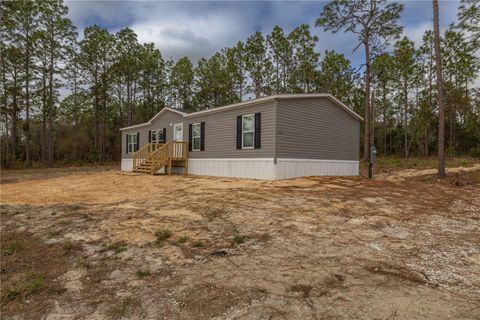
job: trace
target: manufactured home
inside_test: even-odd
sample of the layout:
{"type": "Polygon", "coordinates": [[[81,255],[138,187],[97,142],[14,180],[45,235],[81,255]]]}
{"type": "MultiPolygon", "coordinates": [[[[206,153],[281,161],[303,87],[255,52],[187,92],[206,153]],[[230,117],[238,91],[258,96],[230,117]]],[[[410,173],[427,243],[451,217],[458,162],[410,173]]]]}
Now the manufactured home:
{"type": "Polygon", "coordinates": [[[274,180],[305,176],[334,176],[359,175],[360,122],[364,119],[330,94],[286,94],[266,97],[202,111],[190,112],[165,107],[149,121],[145,123],[122,128],[122,170],[150,173],[185,173],[203,175],[274,180]]]}

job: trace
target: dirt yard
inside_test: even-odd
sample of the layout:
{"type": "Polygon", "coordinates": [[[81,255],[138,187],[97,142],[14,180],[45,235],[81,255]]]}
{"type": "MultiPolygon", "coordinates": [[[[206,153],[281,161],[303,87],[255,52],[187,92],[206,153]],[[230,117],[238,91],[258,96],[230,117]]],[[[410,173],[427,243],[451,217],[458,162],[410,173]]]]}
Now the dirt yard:
{"type": "Polygon", "coordinates": [[[451,169],[445,181],[437,180],[429,168],[383,171],[374,181],[361,177],[329,178],[303,178],[276,182],[187,176],[152,176],[121,172],[112,168],[28,170],[3,171],[1,182],[1,319],[385,319],[480,319],[480,163],[451,169]]]}

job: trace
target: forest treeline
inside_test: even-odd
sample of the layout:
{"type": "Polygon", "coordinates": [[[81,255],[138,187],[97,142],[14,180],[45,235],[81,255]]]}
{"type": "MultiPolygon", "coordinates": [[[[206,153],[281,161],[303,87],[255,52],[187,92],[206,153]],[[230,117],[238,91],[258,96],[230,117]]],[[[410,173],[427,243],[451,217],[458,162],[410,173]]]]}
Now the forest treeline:
{"type": "MultiPolygon", "coordinates": [[[[315,48],[321,39],[313,35],[309,25],[303,24],[287,33],[276,25],[268,35],[257,32],[234,46],[222,49],[210,57],[199,59],[195,64],[187,56],[177,60],[165,59],[153,43],[139,43],[134,31],[126,27],[114,34],[96,25],[85,28],[81,40],[75,27],[67,17],[68,9],[61,0],[41,0],[37,1],[2,1],[1,6],[1,146],[2,166],[22,163],[42,162],[50,166],[56,161],[105,162],[119,160],[121,139],[119,128],[146,121],[165,106],[194,110],[213,108],[247,99],[280,93],[331,93],[365,118],[364,144],[374,144],[382,155],[407,156],[436,154],[437,146],[438,114],[433,31],[426,31],[421,43],[414,43],[407,37],[400,38],[402,28],[398,21],[403,8],[401,4],[380,0],[332,1],[321,12],[315,26],[331,32],[352,32],[358,35],[358,44],[352,44],[352,51],[362,46],[365,50],[365,65],[354,67],[344,55],[333,51],[317,52],[315,48]],[[364,16],[349,16],[356,10],[364,16]],[[371,10],[365,14],[365,5],[371,10]]],[[[475,0],[464,0],[460,3],[458,25],[452,25],[441,35],[442,69],[444,83],[447,155],[465,155],[480,156],[479,20],[480,6],[475,0]]]]}

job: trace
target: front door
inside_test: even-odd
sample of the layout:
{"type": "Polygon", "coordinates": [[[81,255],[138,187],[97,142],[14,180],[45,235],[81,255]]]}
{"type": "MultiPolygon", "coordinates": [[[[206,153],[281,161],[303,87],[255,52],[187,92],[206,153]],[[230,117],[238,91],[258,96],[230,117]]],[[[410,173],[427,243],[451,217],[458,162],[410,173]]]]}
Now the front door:
{"type": "MultiPolygon", "coordinates": [[[[183,141],[183,123],[175,123],[173,127],[173,132],[174,130],[173,137],[174,141],[183,141]]],[[[183,152],[182,148],[182,144],[174,144],[173,151],[173,157],[176,158],[181,158],[183,152]]]]}
{"type": "Polygon", "coordinates": [[[183,123],[176,123],[173,128],[174,130],[173,139],[176,141],[183,141],[183,123]]]}

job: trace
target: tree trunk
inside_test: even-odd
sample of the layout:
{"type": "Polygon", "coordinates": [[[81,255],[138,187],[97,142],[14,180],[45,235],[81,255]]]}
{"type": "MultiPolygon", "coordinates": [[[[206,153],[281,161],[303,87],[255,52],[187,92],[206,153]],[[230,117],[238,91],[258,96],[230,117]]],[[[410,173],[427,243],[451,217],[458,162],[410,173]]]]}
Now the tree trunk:
{"type": "Polygon", "coordinates": [[[131,126],[133,122],[132,117],[131,99],[130,84],[130,83],[127,79],[127,126],[131,126]]]}
{"type": "Polygon", "coordinates": [[[43,84],[42,93],[42,140],[41,159],[44,164],[46,164],[47,160],[47,127],[46,123],[47,113],[47,82],[46,77],[47,79],[47,72],[45,68],[42,73],[42,86],[43,84]]]}
{"type": "Polygon", "coordinates": [[[382,101],[383,99],[383,115],[384,135],[384,139],[383,143],[384,147],[384,155],[386,158],[387,152],[387,107],[386,88],[384,84],[382,92],[383,94],[383,96],[382,101]]]}
{"type": "Polygon", "coordinates": [[[31,135],[30,132],[30,105],[29,88],[30,72],[29,68],[30,64],[30,57],[29,42],[28,44],[29,39],[27,39],[26,53],[25,58],[26,59],[25,66],[25,77],[26,75],[25,84],[25,96],[26,118],[26,142],[25,140],[26,146],[26,165],[31,167],[30,144],[31,135]]]}
{"type": "Polygon", "coordinates": [[[404,95],[404,158],[408,158],[408,128],[407,130],[408,122],[408,87],[407,80],[405,77],[404,82],[404,89],[403,87],[404,95]]]}
{"type": "Polygon", "coordinates": [[[12,117],[11,138],[11,144],[12,146],[10,159],[11,157],[11,163],[14,163],[16,161],[17,139],[17,107],[18,109],[17,102],[18,104],[17,97],[17,71],[16,66],[13,73],[13,96],[12,117]]]}
{"type": "Polygon", "coordinates": [[[364,153],[363,157],[364,161],[370,162],[370,103],[370,66],[369,45],[369,41],[367,36],[364,44],[365,46],[366,69],[365,78],[365,101],[364,124],[364,153]]]}
{"type": "Polygon", "coordinates": [[[51,60],[51,64],[49,74],[49,93],[48,116],[48,152],[47,157],[48,155],[47,162],[48,166],[53,166],[53,131],[54,131],[53,124],[54,111],[53,92],[53,76],[54,72],[53,68],[53,54],[52,52],[51,60]]]}
{"type": "Polygon", "coordinates": [[[98,72],[96,69],[95,71],[93,92],[94,96],[94,148],[96,155],[97,160],[98,162],[99,152],[99,131],[100,133],[99,124],[99,104],[98,81],[97,76],[98,72]]]}
{"type": "Polygon", "coordinates": [[[433,0],[434,29],[434,41],[435,53],[436,69],[437,81],[438,97],[439,117],[438,140],[438,178],[445,178],[445,155],[444,151],[445,135],[445,125],[444,102],[444,92],[442,70],[442,64],[440,47],[439,16],[438,0],[433,0]]]}
{"type": "Polygon", "coordinates": [[[74,137],[72,155],[73,162],[77,160],[77,154],[78,134],[78,127],[77,122],[79,121],[78,118],[78,111],[77,90],[77,68],[78,66],[75,61],[74,72],[74,93],[73,91],[74,97],[74,131],[73,135],[74,137]]]}
{"type": "MultiPolygon", "coordinates": [[[[55,38],[53,26],[50,31],[50,53],[49,51],[50,56],[49,75],[49,97],[48,110],[49,108],[48,119],[49,124],[48,133],[48,158],[47,162],[48,166],[53,166],[54,146],[53,147],[54,139],[53,135],[54,127],[53,129],[54,105],[54,65],[55,51],[54,36],[55,38]]],[[[49,23],[53,24],[53,20],[49,23]]]]}

